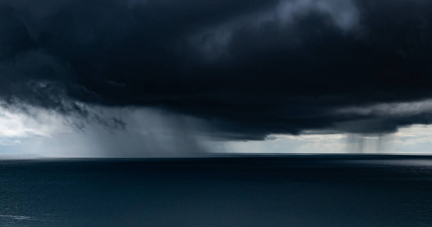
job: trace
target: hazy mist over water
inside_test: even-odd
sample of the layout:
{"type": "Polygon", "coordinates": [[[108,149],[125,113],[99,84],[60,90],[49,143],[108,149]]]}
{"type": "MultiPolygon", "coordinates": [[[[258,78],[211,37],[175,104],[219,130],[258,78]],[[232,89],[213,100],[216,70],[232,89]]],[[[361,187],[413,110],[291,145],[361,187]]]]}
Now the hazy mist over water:
{"type": "Polygon", "coordinates": [[[432,158],[420,156],[335,155],[307,156],[264,156],[256,157],[248,156],[224,158],[121,160],[117,159],[93,160],[62,160],[0,161],[0,225],[6,227],[46,226],[50,227],[101,226],[278,226],[318,227],[327,226],[432,226],[432,158]]]}

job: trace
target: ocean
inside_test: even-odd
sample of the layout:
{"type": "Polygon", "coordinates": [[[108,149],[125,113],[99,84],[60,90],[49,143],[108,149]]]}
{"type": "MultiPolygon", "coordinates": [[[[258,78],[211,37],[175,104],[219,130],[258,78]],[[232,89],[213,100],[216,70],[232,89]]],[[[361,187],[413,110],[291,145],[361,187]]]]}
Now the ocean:
{"type": "Polygon", "coordinates": [[[57,159],[35,160],[0,160],[0,227],[74,227],[78,226],[105,227],[117,226],[174,227],[221,227],[225,226],[264,227],[323,227],[327,226],[358,227],[432,226],[432,158],[425,156],[363,155],[304,155],[300,156],[254,156],[176,159],[57,159]]]}

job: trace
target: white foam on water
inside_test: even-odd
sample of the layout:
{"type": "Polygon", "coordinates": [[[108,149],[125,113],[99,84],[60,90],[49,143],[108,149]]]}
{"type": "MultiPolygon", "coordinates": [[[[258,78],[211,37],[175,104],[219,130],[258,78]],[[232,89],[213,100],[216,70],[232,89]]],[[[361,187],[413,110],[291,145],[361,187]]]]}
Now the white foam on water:
{"type": "Polygon", "coordinates": [[[31,220],[32,218],[27,216],[23,216],[9,215],[0,215],[0,218],[5,218],[17,220],[31,220]]]}

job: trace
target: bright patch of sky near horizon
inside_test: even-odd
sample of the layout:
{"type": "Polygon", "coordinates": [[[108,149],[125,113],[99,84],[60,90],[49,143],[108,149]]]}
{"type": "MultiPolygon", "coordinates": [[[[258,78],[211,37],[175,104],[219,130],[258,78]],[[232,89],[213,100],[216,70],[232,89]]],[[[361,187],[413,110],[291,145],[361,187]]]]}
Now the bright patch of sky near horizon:
{"type": "Polygon", "coordinates": [[[189,118],[161,114],[160,112],[148,109],[123,109],[109,110],[125,117],[127,125],[126,130],[109,130],[101,125],[90,122],[84,130],[80,130],[72,126],[73,119],[40,109],[32,109],[32,118],[24,113],[3,108],[0,108],[0,158],[29,157],[168,157],[197,156],[210,153],[235,154],[241,153],[264,154],[281,153],[279,154],[307,153],[428,153],[432,143],[432,125],[415,125],[400,129],[397,133],[389,135],[364,137],[344,134],[310,134],[297,136],[287,135],[271,135],[268,140],[260,141],[236,141],[227,142],[213,141],[200,137],[196,130],[198,126],[189,118]]]}

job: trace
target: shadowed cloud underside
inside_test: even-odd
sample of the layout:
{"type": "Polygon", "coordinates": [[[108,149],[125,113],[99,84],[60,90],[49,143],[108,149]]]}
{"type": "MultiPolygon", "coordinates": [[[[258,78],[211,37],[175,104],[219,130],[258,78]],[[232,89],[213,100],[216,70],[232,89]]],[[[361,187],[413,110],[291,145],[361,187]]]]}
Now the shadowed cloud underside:
{"type": "Polygon", "coordinates": [[[121,119],[105,120],[89,113],[85,106],[130,107],[148,107],[190,116],[205,121],[207,135],[225,140],[260,140],[271,134],[300,134],[306,130],[340,133],[378,134],[395,132],[400,127],[415,124],[429,124],[431,120],[428,107],[421,106],[418,111],[404,110],[411,102],[427,104],[432,95],[432,70],[430,62],[432,50],[432,2],[419,0],[410,1],[322,0],[251,1],[237,0],[199,1],[166,0],[118,1],[43,0],[36,2],[25,0],[0,0],[0,97],[6,106],[31,105],[69,115],[89,117],[109,126],[123,127],[121,119]]]}

